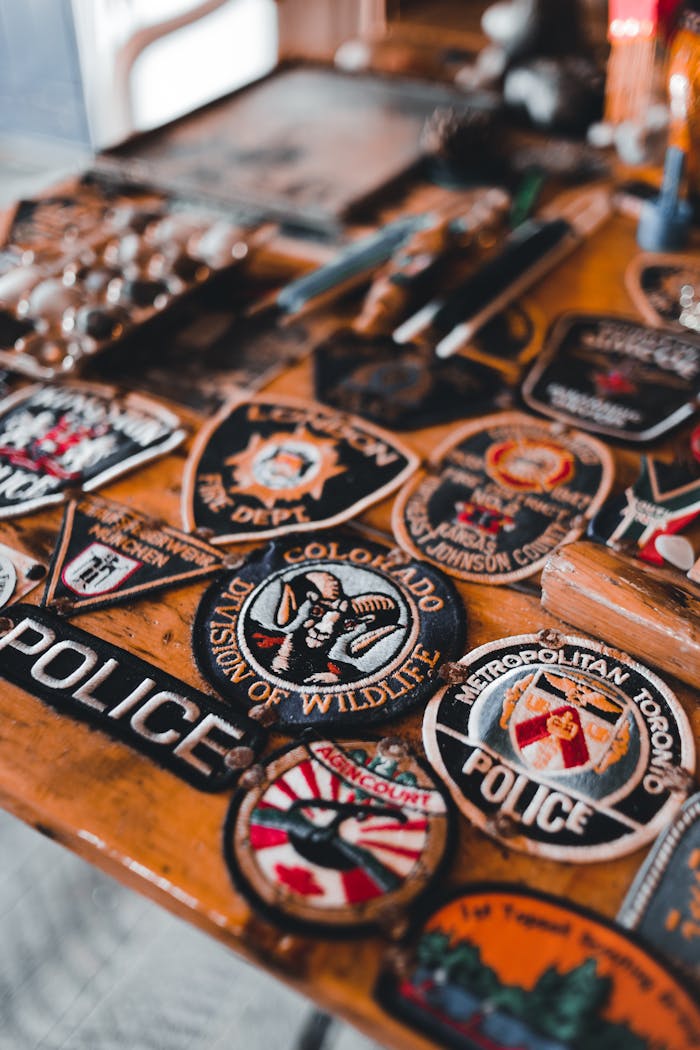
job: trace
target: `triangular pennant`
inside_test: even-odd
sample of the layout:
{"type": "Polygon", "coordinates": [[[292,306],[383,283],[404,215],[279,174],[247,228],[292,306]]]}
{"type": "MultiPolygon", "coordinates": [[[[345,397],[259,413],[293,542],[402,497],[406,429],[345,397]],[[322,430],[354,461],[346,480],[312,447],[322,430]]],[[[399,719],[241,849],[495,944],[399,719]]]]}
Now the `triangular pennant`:
{"type": "Polygon", "coordinates": [[[85,496],[69,503],[65,512],[61,533],[52,562],[43,604],[55,608],[68,615],[90,609],[100,608],[183,584],[211,575],[225,566],[226,556],[198,539],[126,506],[95,496],[85,496]]]}

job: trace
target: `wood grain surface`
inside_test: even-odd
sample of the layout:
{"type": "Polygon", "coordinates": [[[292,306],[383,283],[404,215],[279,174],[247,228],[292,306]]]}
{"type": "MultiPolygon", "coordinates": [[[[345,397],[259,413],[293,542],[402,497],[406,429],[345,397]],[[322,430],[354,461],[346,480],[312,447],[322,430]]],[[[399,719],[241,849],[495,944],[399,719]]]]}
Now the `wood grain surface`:
{"type": "MultiPolygon", "coordinates": [[[[381,957],[388,942],[380,936],[352,942],[290,936],[254,916],[246,902],[234,892],[222,852],[222,828],[230,797],[201,794],[125,746],[53,710],[17,688],[1,682],[0,759],[0,803],[33,826],[222,941],[248,959],[269,970],[386,1045],[407,1050],[430,1046],[427,1040],[385,1014],[371,997],[381,957]]],[[[511,851],[491,840],[460,818],[458,847],[449,873],[434,893],[475,880],[508,880],[563,896],[613,917],[646,853],[645,849],[611,862],[582,866],[541,860],[511,851]]],[[[158,665],[188,684],[210,691],[196,670],[191,647],[191,626],[205,582],[159,596],[74,618],[76,625],[158,665]]],[[[624,270],[635,247],[632,221],[616,216],[589,242],[529,294],[549,321],[568,309],[635,313],[623,285],[624,270]]],[[[562,626],[560,620],[541,606],[538,594],[509,588],[457,584],[467,608],[469,649],[503,636],[562,626]]],[[[186,446],[101,490],[107,496],[180,525],[180,487],[188,446],[202,419],[177,409],[190,431],[186,446]]],[[[63,512],[58,509],[0,522],[0,541],[45,561],[51,556],[63,512]]],[[[610,570],[605,551],[590,552],[584,543],[558,557],[569,560],[591,593],[610,570]]],[[[309,359],[289,368],[266,387],[266,393],[313,397],[309,359]]],[[[366,511],[358,526],[390,541],[391,499],[366,511]]],[[[402,439],[424,458],[450,431],[443,426],[402,434],[402,439]]],[[[663,674],[678,696],[693,725],[696,743],[700,743],[700,712],[695,691],[663,674]]],[[[618,492],[636,476],[639,454],[614,445],[618,492]]],[[[387,733],[404,735],[421,754],[421,711],[386,725],[387,733]]],[[[630,639],[630,646],[651,657],[653,652],[642,638],[630,639]]],[[[653,450],[669,458],[679,436],[653,450]]],[[[273,734],[269,750],[285,741],[273,734]]],[[[39,601],[40,587],[28,599],[39,601]]]]}

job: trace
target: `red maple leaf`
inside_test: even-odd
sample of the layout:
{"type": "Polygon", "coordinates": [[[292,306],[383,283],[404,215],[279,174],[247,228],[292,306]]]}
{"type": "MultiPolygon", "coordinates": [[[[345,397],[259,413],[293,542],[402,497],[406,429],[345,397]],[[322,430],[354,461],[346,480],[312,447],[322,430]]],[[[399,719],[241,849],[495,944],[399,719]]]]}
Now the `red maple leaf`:
{"type": "Polygon", "coordinates": [[[315,880],[312,872],[302,867],[290,867],[278,863],[275,867],[275,874],[279,882],[302,896],[322,895],[324,891],[315,880]]]}

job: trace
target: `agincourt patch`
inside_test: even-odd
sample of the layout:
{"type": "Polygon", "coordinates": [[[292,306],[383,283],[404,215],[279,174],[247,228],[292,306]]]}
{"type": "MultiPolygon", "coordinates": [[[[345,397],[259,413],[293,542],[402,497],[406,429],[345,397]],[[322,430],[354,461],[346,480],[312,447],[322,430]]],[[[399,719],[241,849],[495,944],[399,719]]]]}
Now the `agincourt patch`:
{"type": "Polygon", "coordinates": [[[586,315],[564,317],[555,327],[545,349],[526,378],[522,395],[529,406],[545,414],[597,433],[632,442],[649,442],[662,435],[692,415],[700,377],[700,343],[673,332],[651,329],[625,317],[586,315]]]}
{"type": "Polygon", "coordinates": [[[325,527],[344,521],[391,493],[415,470],[418,460],[412,452],[398,444],[394,436],[354,417],[341,415],[323,406],[295,399],[258,397],[227,407],[199,433],[187,466],[183,489],[183,515],[186,528],[210,528],[213,543],[242,541],[325,527]]]}
{"type": "Polygon", "coordinates": [[[676,464],[667,464],[647,456],[642,456],[640,474],[634,485],[628,487],[622,495],[610,499],[591,521],[588,531],[590,536],[611,546],[627,544],[634,548],[639,557],[654,564],[663,565],[664,559],[655,548],[658,536],[676,534],[691,523],[700,513],[700,479],[690,473],[687,468],[676,464]]]}
{"type": "Polygon", "coordinates": [[[460,419],[471,411],[482,411],[492,400],[500,385],[497,373],[481,364],[456,356],[446,360],[437,359],[431,350],[425,351],[410,345],[399,347],[390,339],[361,340],[350,331],[339,331],[316,349],[313,357],[316,397],[344,412],[352,412],[381,425],[389,425],[395,430],[412,430],[460,419]]]}
{"type": "Polygon", "coordinates": [[[581,535],[587,518],[601,505],[610,488],[614,469],[610,453],[600,442],[579,432],[557,433],[557,427],[517,412],[489,416],[464,426],[436,449],[431,460],[432,468],[408,481],[394,502],[393,529],[401,545],[412,554],[428,559],[456,578],[499,584],[521,579],[538,571],[554,548],[581,535]]]}
{"type": "Polygon", "coordinates": [[[623,654],[581,637],[559,637],[555,649],[535,635],[519,635],[481,646],[462,660],[464,683],[442,689],[427,706],[423,728],[425,749],[430,763],[446,781],[458,807],[475,825],[513,848],[560,861],[596,861],[623,855],[650,842],[678,811],[684,791],[680,785],[694,769],[695,755],[692,735],[686,715],[672,692],[652,673],[623,654]]]}
{"type": "Polygon", "coordinates": [[[256,723],[149,663],[79,628],[43,608],[18,603],[2,611],[13,626],[0,638],[0,676],[63,713],[86,722],[148,756],[181,779],[204,791],[222,790],[235,784],[238,772],[226,763],[227,754],[239,747],[260,749],[264,737],[256,723]]]}
{"type": "Polygon", "coordinates": [[[635,304],[646,321],[655,326],[669,326],[679,331],[698,330],[700,319],[697,309],[697,293],[700,286],[700,263],[697,256],[686,256],[671,254],[643,254],[634,257],[625,274],[627,288],[635,304]]]}
{"type": "Polygon", "coordinates": [[[604,1046],[620,1050],[685,1050],[700,1045],[700,1009],[690,992],[635,940],[605,920],[558,898],[523,891],[520,886],[504,884],[468,886],[442,905],[417,927],[407,946],[408,959],[399,972],[386,965],[377,988],[377,997],[386,1009],[432,1037],[439,1045],[464,1050],[593,1050],[604,1046]]]}
{"type": "Polygon", "coordinates": [[[44,565],[32,558],[0,542],[0,609],[12,601],[16,601],[31,591],[46,576],[46,569],[44,565]]]}
{"type": "Polygon", "coordinates": [[[396,759],[382,753],[375,740],[354,740],[341,744],[322,738],[281,751],[266,763],[263,783],[247,792],[240,791],[233,801],[225,827],[225,850],[233,880],[255,907],[284,925],[323,932],[361,932],[411,903],[427,889],[445,859],[451,835],[450,805],[427,768],[408,754],[396,759]]]}
{"type": "Polygon", "coordinates": [[[616,918],[621,925],[637,931],[643,939],[697,981],[700,977],[700,842],[700,792],[686,801],[674,823],[660,836],[636,877],[616,918]]]}
{"type": "Polygon", "coordinates": [[[94,489],[127,471],[176,447],[185,438],[177,417],[149,399],[130,393],[121,398],[114,388],[90,384],[75,383],[61,386],[36,385],[23,388],[0,403],[0,517],[21,514],[61,501],[67,488],[94,489]]]}
{"type": "Polygon", "coordinates": [[[175,587],[212,574],[223,567],[222,553],[198,539],[123,505],[94,496],[86,496],[67,505],[61,535],[55,551],[43,604],[50,606],[60,602],[62,611],[70,613],[107,606],[131,598],[143,597],[160,590],[175,587]]]}
{"type": "Polygon", "coordinates": [[[245,707],[262,702],[275,708],[281,729],[298,730],[311,725],[349,730],[389,719],[426,700],[434,689],[439,664],[461,653],[465,630],[464,604],[450,581],[426,563],[405,560],[385,547],[333,532],[317,538],[298,537],[271,545],[230,576],[214,583],[201,600],[193,630],[193,647],[201,672],[221,696],[245,707]]]}

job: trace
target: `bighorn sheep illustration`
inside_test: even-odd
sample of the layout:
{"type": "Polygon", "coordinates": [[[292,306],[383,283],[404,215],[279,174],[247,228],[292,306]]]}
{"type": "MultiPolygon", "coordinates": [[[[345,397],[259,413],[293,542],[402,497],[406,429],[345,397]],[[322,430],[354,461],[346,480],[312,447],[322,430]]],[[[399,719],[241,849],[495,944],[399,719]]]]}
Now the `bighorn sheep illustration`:
{"type": "Polygon", "coordinates": [[[349,597],[344,593],[340,580],[327,570],[304,572],[284,584],[275,615],[275,625],[285,633],[276,636],[268,631],[256,631],[252,636],[259,649],[278,648],[270,665],[272,671],[303,683],[351,681],[360,676],[360,672],[351,664],[330,657],[331,649],[342,635],[352,633],[362,626],[363,630],[348,643],[347,652],[349,656],[360,656],[399,628],[400,609],[396,601],[386,594],[370,593],[349,597]]]}

